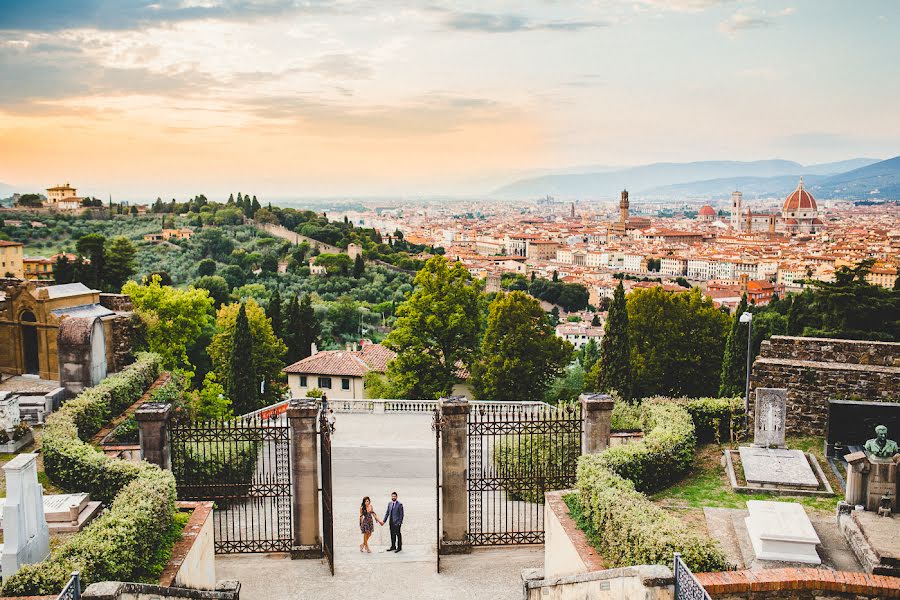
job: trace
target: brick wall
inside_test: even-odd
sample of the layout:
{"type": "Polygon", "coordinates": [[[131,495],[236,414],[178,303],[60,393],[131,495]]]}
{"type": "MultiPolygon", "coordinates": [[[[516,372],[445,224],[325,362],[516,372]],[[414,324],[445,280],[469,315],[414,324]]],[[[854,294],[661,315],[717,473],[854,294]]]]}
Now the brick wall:
{"type": "Polygon", "coordinates": [[[751,412],[753,407],[753,389],[760,387],[787,388],[787,433],[824,436],[826,432],[829,400],[900,401],[900,343],[876,342],[781,336],[774,336],[769,340],[764,342],[751,370],[751,412]]]}
{"type": "Polygon", "coordinates": [[[738,571],[696,574],[697,579],[715,600],[844,600],[900,598],[900,578],[862,573],[835,571],[810,568],[786,568],[755,571],[738,571]]]}

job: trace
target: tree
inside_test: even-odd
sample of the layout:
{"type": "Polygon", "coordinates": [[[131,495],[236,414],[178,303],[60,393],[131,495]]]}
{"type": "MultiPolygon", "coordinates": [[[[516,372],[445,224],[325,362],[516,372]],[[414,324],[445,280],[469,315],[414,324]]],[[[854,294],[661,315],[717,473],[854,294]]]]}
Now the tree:
{"type": "Polygon", "coordinates": [[[450,264],[443,256],[435,256],[427,261],[414,280],[416,287],[411,296],[397,308],[395,326],[383,343],[398,354],[388,366],[387,376],[396,390],[409,398],[431,399],[450,394],[454,385],[460,381],[460,369],[470,367],[476,351],[481,322],[478,301],[480,289],[467,270],[459,263],[450,264]]]}
{"type": "Polygon", "coordinates": [[[202,389],[191,393],[191,407],[194,417],[199,420],[208,420],[219,421],[233,418],[232,402],[225,394],[224,388],[217,380],[215,372],[208,372],[203,381],[202,389]]]}
{"type": "Polygon", "coordinates": [[[313,343],[317,343],[320,335],[320,325],[311,304],[310,295],[304,295],[300,301],[296,295],[291,298],[285,311],[283,322],[283,337],[288,349],[285,362],[292,364],[311,355],[311,347],[313,343]]]}
{"type": "Polygon", "coordinates": [[[280,293],[277,287],[273,291],[266,308],[266,314],[272,324],[272,329],[276,336],[283,339],[282,326],[282,306],[280,293]]]}
{"type": "Polygon", "coordinates": [[[161,270],[157,271],[152,271],[146,276],[142,278],[142,284],[147,285],[153,278],[158,276],[160,280],[160,285],[165,286],[173,286],[173,281],[171,277],[168,272],[161,270]]]}
{"type": "Polygon", "coordinates": [[[217,263],[213,260],[208,258],[204,258],[198,263],[197,270],[197,274],[200,276],[210,276],[216,273],[217,263]]]}
{"type": "Polygon", "coordinates": [[[54,282],[57,284],[65,284],[75,282],[75,264],[71,262],[65,254],[60,254],[57,258],[53,266],[53,272],[54,282]]]}
{"type": "Polygon", "coordinates": [[[719,386],[722,360],[730,317],[715,307],[710,299],[703,296],[699,289],[676,293],[668,292],[659,287],[633,291],[629,296],[627,304],[633,383],[632,396],[638,398],[659,395],[700,397],[716,395],[719,386]]]}
{"type": "Polygon", "coordinates": [[[188,359],[187,348],[200,334],[211,319],[212,300],[206,290],[188,287],[187,291],[160,285],[160,279],[156,275],[145,287],[129,280],[122,288],[122,293],[130,296],[135,307],[135,311],[146,326],[146,338],[150,350],[161,355],[164,368],[192,370],[192,364],[188,359]]]}
{"type": "Polygon", "coordinates": [[[260,402],[268,404],[279,400],[280,388],[277,384],[283,365],[282,358],[286,351],[285,345],[273,332],[270,321],[261,307],[252,298],[243,303],[235,303],[223,306],[218,311],[216,321],[218,332],[213,338],[208,350],[216,375],[223,384],[238,413],[243,414],[259,408],[260,402]],[[265,391],[260,395],[261,383],[265,391]]]}
{"type": "Polygon", "coordinates": [[[741,396],[745,393],[748,332],[748,324],[740,322],[740,317],[747,309],[747,297],[744,293],[734,315],[726,343],[722,365],[719,397],[732,397],[741,396]]]}
{"type": "Polygon", "coordinates": [[[550,404],[573,404],[577,401],[585,386],[585,368],[576,362],[573,362],[565,368],[563,374],[554,380],[544,394],[544,401],[550,404]]]}
{"type": "Polygon", "coordinates": [[[314,264],[324,267],[329,275],[338,274],[345,276],[349,273],[353,263],[347,254],[331,254],[325,253],[317,256],[314,264]]]}
{"type": "Polygon", "coordinates": [[[549,322],[553,327],[557,326],[560,322],[560,312],[558,306],[554,306],[551,310],[548,315],[549,322]]]}
{"type": "Polygon", "coordinates": [[[363,276],[365,268],[365,263],[363,258],[361,254],[358,254],[354,260],[352,276],[355,278],[360,278],[363,276]]]}
{"type": "Polygon", "coordinates": [[[119,292],[130,276],[134,273],[136,265],[135,259],[137,251],[133,244],[126,238],[118,235],[110,240],[105,249],[105,267],[103,288],[111,292],[119,292]]]}
{"type": "Polygon", "coordinates": [[[42,207],[43,203],[43,198],[39,194],[29,193],[28,194],[24,194],[19,197],[16,204],[21,207],[33,207],[38,208],[42,207]]]}
{"type": "Polygon", "coordinates": [[[589,378],[595,390],[601,392],[615,391],[626,400],[631,398],[632,386],[631,350],[629,328],[629,317],[623,283],[620,281],[615,291],[608,315],[597,359],[590,372],[589,378]]]}
{"type": "Polygon", "coordinates": [[[601,324],[600,318],[598,313],[594,313],[592,317],[591,324],[591,326],[595,327],[599,327],[601,324]]]}
{"type": "Polygon", "coordinates": [[[77,276],[80,281],[89,287],[101,287],[103,283],[103,279],[105,263],[105,246],[106,240],[105,236],[96,233],[93,233],[82,236],[76,243],[76,249],[81,257],[87,258],[89,262],[84,263],[77,276]]]}
{"type": "Polygon", "coordinates": [[[570,343],[556,336],[538,301],[523,292],[499,293],[490,305],[486,331],[481,346],[480,358],[474,365],[472,370],[474,391],[477,398],[511,401],[529,398],[541,398],[551,383],[571,360],[573,347],[570,343]]]}
{"type": "Polygon", "coordinates": [[[600,358],[600,352],[599,345],[592,337],[587,343],[582,346],[579,358],[585,374],[589,373],[600,358]]]}

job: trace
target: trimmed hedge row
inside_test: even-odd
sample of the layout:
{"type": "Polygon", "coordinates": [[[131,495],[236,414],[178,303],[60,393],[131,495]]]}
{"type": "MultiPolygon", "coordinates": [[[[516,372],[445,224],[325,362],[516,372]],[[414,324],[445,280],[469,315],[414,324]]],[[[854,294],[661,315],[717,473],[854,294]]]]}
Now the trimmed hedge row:
{"type": "Polygon", "coordinates": [[[670,564],[674,552],[680,552],[683,559],[692,570],[702,572],[719,571],[731,568],[724,554],[714,541],[690,530],[674,516],[654,504],[629,481],[609,471],[603,463],[603,454],[582,456],[578,466],[578,486],[581,509],[587,523],[588,533],[609,568],[643,564],[670,564]]]}
{"type": "Polygon", "coordinates": [[[743,398],[682,398],[652,397],[643,401],[647,403],[674,403],[687,409],[691,416],[695,427],[695,433],[698,443],[708,443],[712,442],[723,443],[738,439],[742,439],[744,434],[743,420],[745,415],[743,398]]]}
{"type": "Polygon", "coordinates": [[[155,353],[138,353],[136,361],[120,372],[108,377],[95,386],[87,389],[75,398],[65,403],[64,408],[77,428],[79,438],[87,442],[114,417],[120,414],[138,399],[160,374],[161,358],[155,353]]]}
{"type": "Polygon", "coordinates": [[[637,490],[644,492],[660,489],[681,478],[689,469],[693,459],[696,443],[693,423],[690,415],[686,409],[674,403],[651,402],[644,404],[641,413],[644,436],[640,442],[613,447],[590,457],[596,464],[632,482],[637,490]]]}
{"type": "Polygon", "coordinates": [[[502,436],[493,446],[492,460],[504,489],[512,500],[544,504],[544,492],[570,487],[573,483],[571,475],[574,471],[581,451],[580,438],[577,434],[530,434],[519,436],[502,436]]]}
{"type": "Polygon", "coordinates": [[[115,411],[121,412],[140,397],[159,374],[160,359],[157,355],[141,354],[135,363],[70,401],[47,419],[42,444],[45,470],[52,481],[64,489],[86,491],[96,499],[113,503],[105,513],[54,551],[50,558],[40,563],[26,566],[4,582],[2,593],[6,595],[33,595],[56,594],[64,587],[72,571],[80,571],[84,585],[103,580],[129,581],[139,571],[165,535],[174,516],[176,495],[175,480],[171,473],[145,462],[133,463],[111,458],[82,441],[97,432],[115,411]]]}

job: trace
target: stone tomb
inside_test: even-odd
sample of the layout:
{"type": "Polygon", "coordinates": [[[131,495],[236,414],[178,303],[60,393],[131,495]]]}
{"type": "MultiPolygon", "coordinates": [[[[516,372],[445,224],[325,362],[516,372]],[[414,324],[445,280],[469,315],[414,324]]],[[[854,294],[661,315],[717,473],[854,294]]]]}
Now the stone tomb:
{"type": "MultiPolygon", "coordinates": [[[[102,506],[100,502],[90,500],[89,494],[84,493],[49,495],[43,497],[43,506],[44,516],[51,534],[79,532],[83,528],[100,513],[102,506]]],[[[6,500],[0,499],[0,507],[4,504],[6,500]]]]}
{"type": "Polygon", "coordinates": [[[749,485],[761,487],[778,487],[799,488],[815,490],[819,488],[819,481],[812,469],[806,456],[802,451],[779,448],[768,448],[743,446],[738,449],[745,479],[749,485]]]}
{"type": "Polygon", "coordinates": [[[754,412],[754,446],[765,447],[776,447],[783,448],[785,444],[785,433],[787,389],[783,388],[756,388],[756,394],[754,412]]]}
{"type": "Polygon", "coordinates": [[[818,565],[822,562],[816,550],[820,540],[801,504],[793,503],[749,500],[747,504],[749,515],[745,520],[749,536],[757,559],[764,560],[793,562],[818,565]]]}
{"type": "Polygon", "coordinates": [[[37,480],[36,453],[18,455],[2,467],[6,475],[7,496],[3,509],[3,526],[4,542],[2,548],[2,574],[5,579],[17,572],[23,565],[39,562],[49,557],[49,532],[42,508],[42,489],[37,480]]]}

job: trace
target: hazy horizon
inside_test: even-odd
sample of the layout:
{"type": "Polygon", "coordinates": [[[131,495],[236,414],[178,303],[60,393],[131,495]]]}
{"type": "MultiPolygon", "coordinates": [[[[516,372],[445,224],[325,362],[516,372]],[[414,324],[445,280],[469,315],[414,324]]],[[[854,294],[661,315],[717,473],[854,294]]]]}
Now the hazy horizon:
{"type": "Polygon", "coordinates": [[[297,2],[285,0],[57,0],[36,5],[5,3],[0,15],[0,54],[11,85],[0,86],[0,182],[34,191],[68,181],[83,193],[101,197],[180,198],[199,193],[218,197],[238,190],[273,199],[406,196],[473,197],[535,172],[599,165],[618,168],[660,162],[788,159],[805,165],[865,157],[887,158],[900,154],[900,85],[891,56],[900,55],[900,3],[880,0],[861,4],[830,0],[759,2],[744,0],[610,0],[586,6],[547,2],[377,3],[361,0],[297,2]]]}

